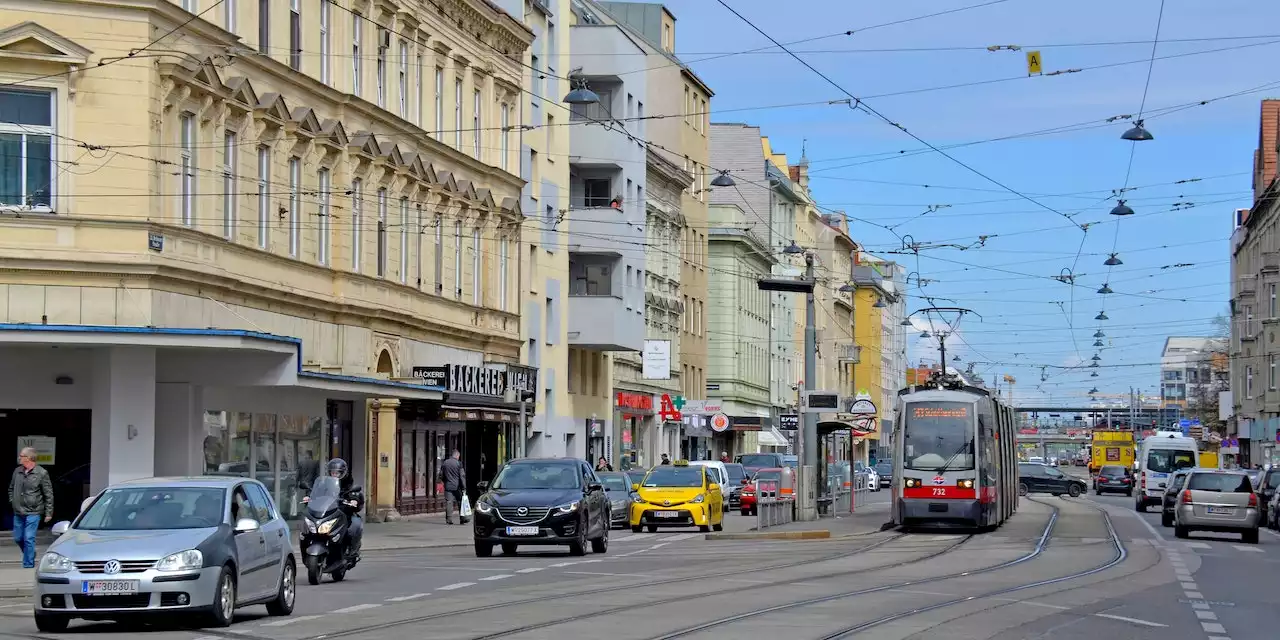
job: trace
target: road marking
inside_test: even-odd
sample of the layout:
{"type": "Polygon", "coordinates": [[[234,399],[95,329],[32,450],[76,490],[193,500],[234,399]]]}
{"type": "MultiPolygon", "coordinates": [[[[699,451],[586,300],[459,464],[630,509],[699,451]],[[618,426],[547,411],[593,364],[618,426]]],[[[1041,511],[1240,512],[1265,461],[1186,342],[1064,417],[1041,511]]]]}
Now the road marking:
{"type": "Polygon", "coordinates": [[[512,577],[515,577],[511,574],[498,574],[496,575],[488,576],[480,578],[480,580],[485,581],[489,581],[500,580],[512,577]]]}
{"type": "Polygon", "coordinates": [[[1211,607],[1207,602],[1199,601],[1197,602],[1192,602],[1191,605],[1193,609],[1207,610],[1211,607]]]}
{"type": "Polygon", "coordinates": [[[1197,617],[1202,620],[1216,620],[1218,619],[1215,613],[1211,611],[1205,610],[1197,610],[1199,609],[1193,611],[1197,617]]]}
{"type": "Polygon", "coordinates": [[[430,595],[429,591],[428,593],[419,593],[403,596],[399,596],[395,597],[387,598],[387,601],[392,602],[402,602],[416,599],[428,596],[430,595]]]}
{"type": "Polygon", "coordinates": [[[1127,622],[1139,625],[1153,627],[1167,627],[1168,625],[1155,622],[1117,615],[1101,613],[1098,613],[1094,616],[1110,619],[1127,622]]]}
{"type": "Polygon", "coordinates": [[[603,561],[602,559],[592,559],[588,560],[580,561],[580,564],[586,564],[599,563],[603,561]]]}
{"type": "Polygon", "coordinates": [[[443,591],[447,591],[454,590],[466,587],[475,585],[477,583],[471,582],[463,582],[459,583],[456,583],[436,588],[438,590],[443,591]]]}
{"type": "Polygon", "coordinates": [[[364,603],[334,610],[332,613],[338,614],[345,613],[349,613],[381,607],[381,604],[368,603],[364,603]]]}
{"type": "Polygon", "coordinates": [[[1208,640],[1231,640],[1231,638],[1223,636],[1209,636],[1208,640]]]}
{"type": "Polygon", "coordinates": [[[1263,550],[1255,546],[1249,545],[1231,545],[1236,549],[1240,551],[1261,553],[1265,552],[1263,550]]]}
{"type": "Polygon", "coordinates": [[[325,616],[321,615],[307,615],[282,619],[264,623],[262,626],[269,627],[281,627],[300,622],[319,619],[325,616]]]}
{"type": "Polygon", "coordinates": [[[1201,542],[1183,542],[1184,545],[1190,548],[1202,548],[1207,549],[1213,547],[1209,543],[1201,542]]]}
{"type": "Polygon", "coordinates": [[[601,572],[579,571],[565,571],[564,574],[598,576],[621,577],[659,577],[653,574],[631,573],[615,573],[601,572]]]}
{"type": "Polygon", "coordinates": [[[1202,593],[1195,591],[1188,591],[1184,593],[1190,599],[1201,600],[1205,599],[1202,593]]]}
{"type": "Polygon", "coordinates": [[[1131,511],[1132,514],[1151,532],[1154,537],[1153,544],[1157,546],[1165,542],[1165,541],[1161,533],[1140,513],[1135,511],[1131,511]]]}
{"type": "Polygon", "coordinates": [[[30,603],[23,603],[21,604],[0,605],[0,608],[14,608],[25,607],[34,608],[30,603]]]}
{"type": "Polygon", "coordinates": [[[1007,599],[1013,602],[1017,602],[1024,605],[1032,606],[1057,610],[1068,610],[1070,607],[1037,602],[1027,600],[1007,599]]]}
{"type": "Polygon", "coordinates": [[[1181,582],[1181,587],[1185,590],[1194,591],[1199,589],[1195,582],[1181,582]]]}
{"type": "Polygon", "coordinates": [[[613,541],[616,542],[628,542],[640,540],[657,535],[653,533],[636,533],[628,536],[624,536],[613,541]]]}
{"type": "Polygon", "coordinates": [[[697,537],[702,534],[692,533],[686,534],[681,534],[665,538],[665,542],[671,542],[689,539],[697,537]]]}
{"type": "Polygon", "coordinates": [[[1207,622],[1201,622],[1202,627],[1205,632],[1212,633],[1225,633],[1226,631],[1223,625],[1217,623],[1207,622]]]}
{"type": "Polygon", "coordinates": [[[533,567],[517,570],[517,573],[525,574],[532,573],[544,570],[544,567],[533,567]]]}
{"type": "Polygon", "coordinates": [[[579,563],[576,561],[571,561],[569,562],[563,562],[549,565],[549,567],[554,568],[560,568],[574,565],[579,563]]]}
{"type": "Polygon", "coordinates": [[[720,581],[729,582],[751,584],[769,584],[775,581],[762,580],[740,579],[731,579],[725,578],[720,581]]]}

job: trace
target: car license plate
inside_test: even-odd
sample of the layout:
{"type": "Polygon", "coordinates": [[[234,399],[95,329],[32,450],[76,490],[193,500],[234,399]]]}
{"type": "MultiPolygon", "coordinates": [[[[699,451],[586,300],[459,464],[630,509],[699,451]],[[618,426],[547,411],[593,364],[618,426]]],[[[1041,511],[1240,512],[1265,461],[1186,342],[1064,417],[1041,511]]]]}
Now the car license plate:
{"type": "Polygon", "coordinates": [[[679,513],[676,511],[655,511],[654,516],[660,518],[675,518],[679,516],[679,513]]]}
{"type": "Polygon", "coordinates": [[[1225,507],[1207,507],[1207,511],[1209,514],[1234,515],[1236,509],[1225,507]]]}
{"type": "Polygon", "coordinates": [[[82,583],[82,593],[86,595],[131,595],[136,594],[138,590],[139,582],[135,580],[109,580],[105,581],[86,581],[82,583]]]}
{"type": "Polygon", "coordinates": [[[540,531],[539,527],[533,526],[510,526],[505,529],[508,536],[534,536],[538,535],[540,531]]]}

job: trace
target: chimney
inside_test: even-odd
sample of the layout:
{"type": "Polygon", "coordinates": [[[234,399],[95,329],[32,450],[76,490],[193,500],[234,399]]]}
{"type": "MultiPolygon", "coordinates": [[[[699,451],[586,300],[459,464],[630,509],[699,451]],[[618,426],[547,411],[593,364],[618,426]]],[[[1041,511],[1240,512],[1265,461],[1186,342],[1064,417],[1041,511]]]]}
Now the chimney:
{"type": "Polygon", "coordinates": [[[1277,175],[1277,158],[1278,128],[1280,128],[1280,99],[1268,99],[1262,101],[1259,138],[1259,146],[1254,155],[1254,175],[1253,188],[1255,201],[1270,185],[1277,175]]]}

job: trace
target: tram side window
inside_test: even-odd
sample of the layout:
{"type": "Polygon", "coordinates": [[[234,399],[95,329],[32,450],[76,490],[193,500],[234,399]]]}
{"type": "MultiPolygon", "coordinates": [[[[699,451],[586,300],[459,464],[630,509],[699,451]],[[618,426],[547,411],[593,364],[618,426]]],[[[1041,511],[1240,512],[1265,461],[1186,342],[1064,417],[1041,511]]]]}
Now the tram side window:
{"type": "Polygon", "coordinates": [[[982,481],[985,486],[993,486],[997,481],[997,463],[995,449],[995,434],[992,428],[993,422],[992,417],[984,413],[980,413],[978,417],[979,423],[979,429],[982,439],[982,481]]]}

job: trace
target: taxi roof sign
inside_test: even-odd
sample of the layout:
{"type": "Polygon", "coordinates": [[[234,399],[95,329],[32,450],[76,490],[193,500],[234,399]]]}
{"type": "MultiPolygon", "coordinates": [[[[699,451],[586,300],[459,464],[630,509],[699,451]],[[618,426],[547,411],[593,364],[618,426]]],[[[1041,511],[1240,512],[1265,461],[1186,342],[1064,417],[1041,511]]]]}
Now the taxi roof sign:
{"type": "Polygon", "coordinates": [[[680,459],[673,461],[673,466],[689,466],[689,461],[685,459],[680,459]]]}

